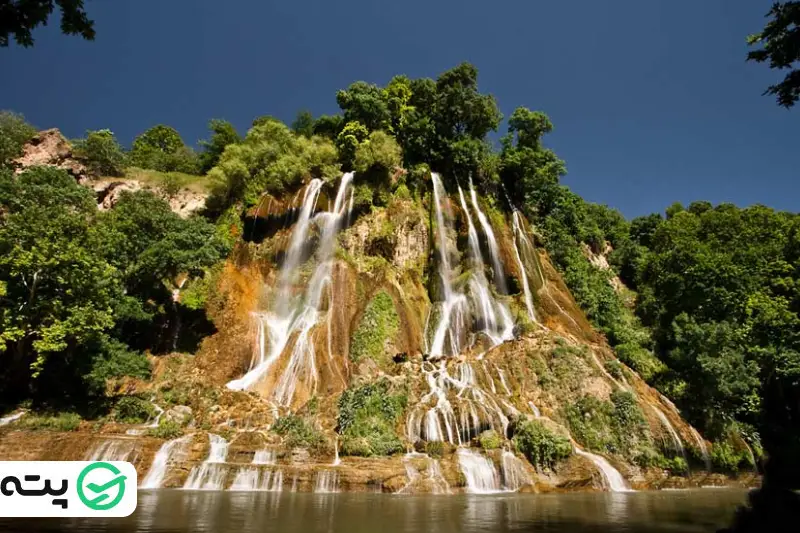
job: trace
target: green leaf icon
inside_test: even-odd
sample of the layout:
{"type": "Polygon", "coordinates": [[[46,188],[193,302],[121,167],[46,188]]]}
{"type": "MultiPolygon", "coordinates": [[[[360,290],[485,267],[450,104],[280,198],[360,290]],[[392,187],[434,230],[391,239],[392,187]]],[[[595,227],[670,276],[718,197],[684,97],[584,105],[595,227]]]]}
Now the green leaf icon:
{"type": "Polygon", "coordinates": [[[101,511],[108,510],[116,506],[121,500],[125,491],[125,484],[126,476],[120,474],[120,470],[110,463],[102,462],[96,462],[84,468],[79,475],[77,482],[77,489],[78,495],[83,504],[91,509],[101,511]],[[110,479],[102,484],[92,483],[88,483],[84,486],[85,477],[91,472],[98,469],[103,469],[110,472],[110,479]],[[116,489],[117,494],[110,502],[103,503],[113,496],[113,491],[116,489]]]}

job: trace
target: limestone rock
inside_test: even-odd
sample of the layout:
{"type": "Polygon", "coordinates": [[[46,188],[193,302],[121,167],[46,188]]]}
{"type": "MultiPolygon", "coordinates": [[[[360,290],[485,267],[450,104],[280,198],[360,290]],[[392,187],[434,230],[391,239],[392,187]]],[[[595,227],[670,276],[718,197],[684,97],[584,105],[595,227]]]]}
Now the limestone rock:
{"type": "Polygon", "coordinates": [[[164,416],[167,421],[175,422],[181,425],[187,424],[192,419],[193,413],[192,409],[189,406],[179,405],[173,407],[165,412],[164,416]]]}
{"type": "Polygon", "coordinates": [[[14,162],[19,166],[18,172],[32,166],[51,166],[65,170],[81,184],[85,183],[89,178],[89,172],[85,165],[74,156],[71,145],[58,129],[54,128],[39,132],[23,147],[23,155],[14,162]]]}

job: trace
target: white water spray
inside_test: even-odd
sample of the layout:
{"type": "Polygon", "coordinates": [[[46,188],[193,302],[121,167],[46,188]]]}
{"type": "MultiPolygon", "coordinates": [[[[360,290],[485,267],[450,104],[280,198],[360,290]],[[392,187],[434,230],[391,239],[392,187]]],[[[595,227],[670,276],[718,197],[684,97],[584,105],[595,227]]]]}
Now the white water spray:
{"type": "Polygon", "coordinates": [[[169,466],[179,458],[185,459],[187,445],[194,435],[188,435],[183,437],[171,440],[163,444],[156,454],[149,470],[140,486],[143,489],[156,489],[160,488],[167,473],[169,466]]]}
{"type": "Polygon", "coordinates": [[[624,477],[603,457],[583,450],[575,446],[574,451],[579,455],[587,458],[592,461],[601,473],[603,477],[606,488],[613,492],[631,492],[630,487],[624,477]]]}
{"type": "Polygon", "coordinates": [[[467,448],[459,448],[456,453],[460,468],[466,479],[466,492],[474,494],[487,494],[500,492],[500,477],[492,461],[478,452],[467,448]]]}
{"type": "Polygon", "coordinates": [[[225,479],[227,472],[225,461],[227,457],[228,447],[228,442],[223,438],[217,435],[209,434],[210,446],[209,454],[205,461],[200,465],[193,468],[183,488],[187,490],[223,490],[225,479]]]}

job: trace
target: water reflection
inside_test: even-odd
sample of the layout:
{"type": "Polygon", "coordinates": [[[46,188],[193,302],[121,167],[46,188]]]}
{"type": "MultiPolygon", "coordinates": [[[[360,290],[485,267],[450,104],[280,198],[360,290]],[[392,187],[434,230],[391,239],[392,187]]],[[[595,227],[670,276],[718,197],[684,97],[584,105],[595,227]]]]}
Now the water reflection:
{"type": "Polygon", "coordinates": [[[438,496],[399,496],[372,494],[331,494],[240,492],[192,492],[176,490],[140,491],[138,508],[133,516],[123,519],[86,519],[25,521],[20,519],[0,519],[0,531],[42,531],[148,533],[191,531],[214,533],[230,532],[243,533],[334,533],[338,532],[357,533],[420,533],[535,531],[539,532],[574,531],[620,532],[625,531],[713,531],[729,521],[736,506],[746,500],[744,491],[699,491],[544,495],[438,496]]]}

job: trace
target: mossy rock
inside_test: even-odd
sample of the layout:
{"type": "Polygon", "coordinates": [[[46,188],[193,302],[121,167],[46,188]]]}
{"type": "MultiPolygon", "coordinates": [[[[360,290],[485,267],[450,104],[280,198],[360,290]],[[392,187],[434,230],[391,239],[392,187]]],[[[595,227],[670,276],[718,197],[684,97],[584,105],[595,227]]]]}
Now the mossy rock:
{"type": "Polygon", "coordinates": [[[352,361],[357,362],[365,358],[370,358],[382,365],[387,364],[391,361],[391,355],[387,351],[387,344],[393,342],[399,327],[399,318],[394,302],[389,294],[385,291],[379,291],[372,299],[367,306],[351,341],[350,357],[352,361]]]}

